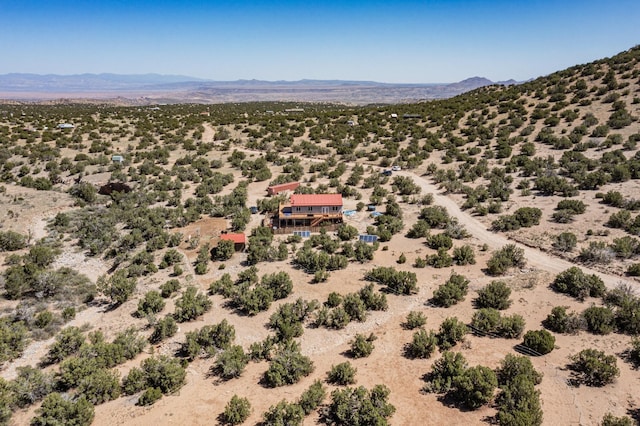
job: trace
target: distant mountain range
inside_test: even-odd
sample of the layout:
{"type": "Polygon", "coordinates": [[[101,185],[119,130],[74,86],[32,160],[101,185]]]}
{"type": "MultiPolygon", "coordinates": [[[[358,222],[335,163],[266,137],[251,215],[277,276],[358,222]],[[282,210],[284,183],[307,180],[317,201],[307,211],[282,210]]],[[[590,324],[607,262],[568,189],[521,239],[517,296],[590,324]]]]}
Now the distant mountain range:
{"type": "Polygon", "coordinates": [[[115,98],[126,98],[142,104],[159,102],[168,103],[187,102],[210,103],[261,101],[297,101],[353,103],[357,104],[410,102],[419,100],[448,98],[481,87],[494,84],[518,84],[514,80],[495,82],[482,77],[473,77],[456,83],[398,84],[367,81],[322,80],[274,81],[253,80],[215,81],[177,75],[144,74],[134,75],[108,74],[48,75],[14,73],[0,75],[0,99],[36,101],[63,98],[103,101],[115,98]]]}

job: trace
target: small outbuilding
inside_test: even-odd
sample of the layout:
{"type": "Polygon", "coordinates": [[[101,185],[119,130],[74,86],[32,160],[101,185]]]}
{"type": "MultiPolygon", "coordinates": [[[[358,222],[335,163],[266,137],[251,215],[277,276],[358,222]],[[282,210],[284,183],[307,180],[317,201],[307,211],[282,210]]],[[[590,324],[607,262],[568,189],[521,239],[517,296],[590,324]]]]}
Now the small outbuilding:
{"type": "Polygon", "coordinates": [[[61,129],[73,129],[75,126],[73,124],[67,123],[61,123],[57,125],[56,128],[61,129]]]}
{"type": "Polygon", "coordinates": [[[112,162],[115,163],[122,164],[124,161],[124,157],[121,155],[112,155],[112,162]]]}

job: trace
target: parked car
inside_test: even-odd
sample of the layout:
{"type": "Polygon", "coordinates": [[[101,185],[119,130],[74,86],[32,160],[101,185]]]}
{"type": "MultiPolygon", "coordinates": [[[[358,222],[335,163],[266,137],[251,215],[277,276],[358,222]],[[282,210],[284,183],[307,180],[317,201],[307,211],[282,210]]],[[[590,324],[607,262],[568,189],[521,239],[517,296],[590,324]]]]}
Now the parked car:
{"type": "Polygon", "coordinates": [[[383,171],[382,170],[382,174],[385,176],[390,176],[392,175],[392,171],[388,169],[387,169],[383,171]]]}
{"type": "Polygon", "coordinates": [[[392,167],[392,171],[400,171],[401,169],[402,168],[398,165],[395,165],[392,167]]]}

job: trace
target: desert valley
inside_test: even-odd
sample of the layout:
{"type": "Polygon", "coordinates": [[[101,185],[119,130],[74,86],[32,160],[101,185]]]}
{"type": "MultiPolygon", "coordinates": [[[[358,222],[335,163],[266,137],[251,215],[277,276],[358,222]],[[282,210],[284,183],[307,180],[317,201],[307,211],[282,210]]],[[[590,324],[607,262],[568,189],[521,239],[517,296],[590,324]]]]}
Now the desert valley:
{"type": "Polygon", "coordinates": [[[64,425],[235,424],[289,425],[316,424],[355,425],[497,424],[506,425],[634,425],[640,420],[640,280],[640,47],[519,84],[490,84],[442,100],[350,106],[343,103],[289,101],[205,103],[191,102],[124,105],[106,100],[44,103],[12,100],[0,104],[0,424],[64,425]]]}

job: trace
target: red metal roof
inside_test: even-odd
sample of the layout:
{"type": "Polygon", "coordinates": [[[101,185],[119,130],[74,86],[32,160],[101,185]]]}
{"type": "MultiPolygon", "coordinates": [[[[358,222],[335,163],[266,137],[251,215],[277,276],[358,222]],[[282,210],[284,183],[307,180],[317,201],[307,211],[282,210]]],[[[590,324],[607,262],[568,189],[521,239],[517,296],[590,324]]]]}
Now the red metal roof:
{"type": "Polygon", "coordinates": [[[292,194],[290,200],[292,206],[300,207],[307,206],[343,206],[342,198],[342,194],[292,194]]]}
{"type": "Polygon", "coordinates": [[[233,242],[236,244],[245,244],[246,242],[245,234],[241,233],[231,233],[229,234],[222,234],[220,237],[221,240],[228,240],[233,242]]]}

